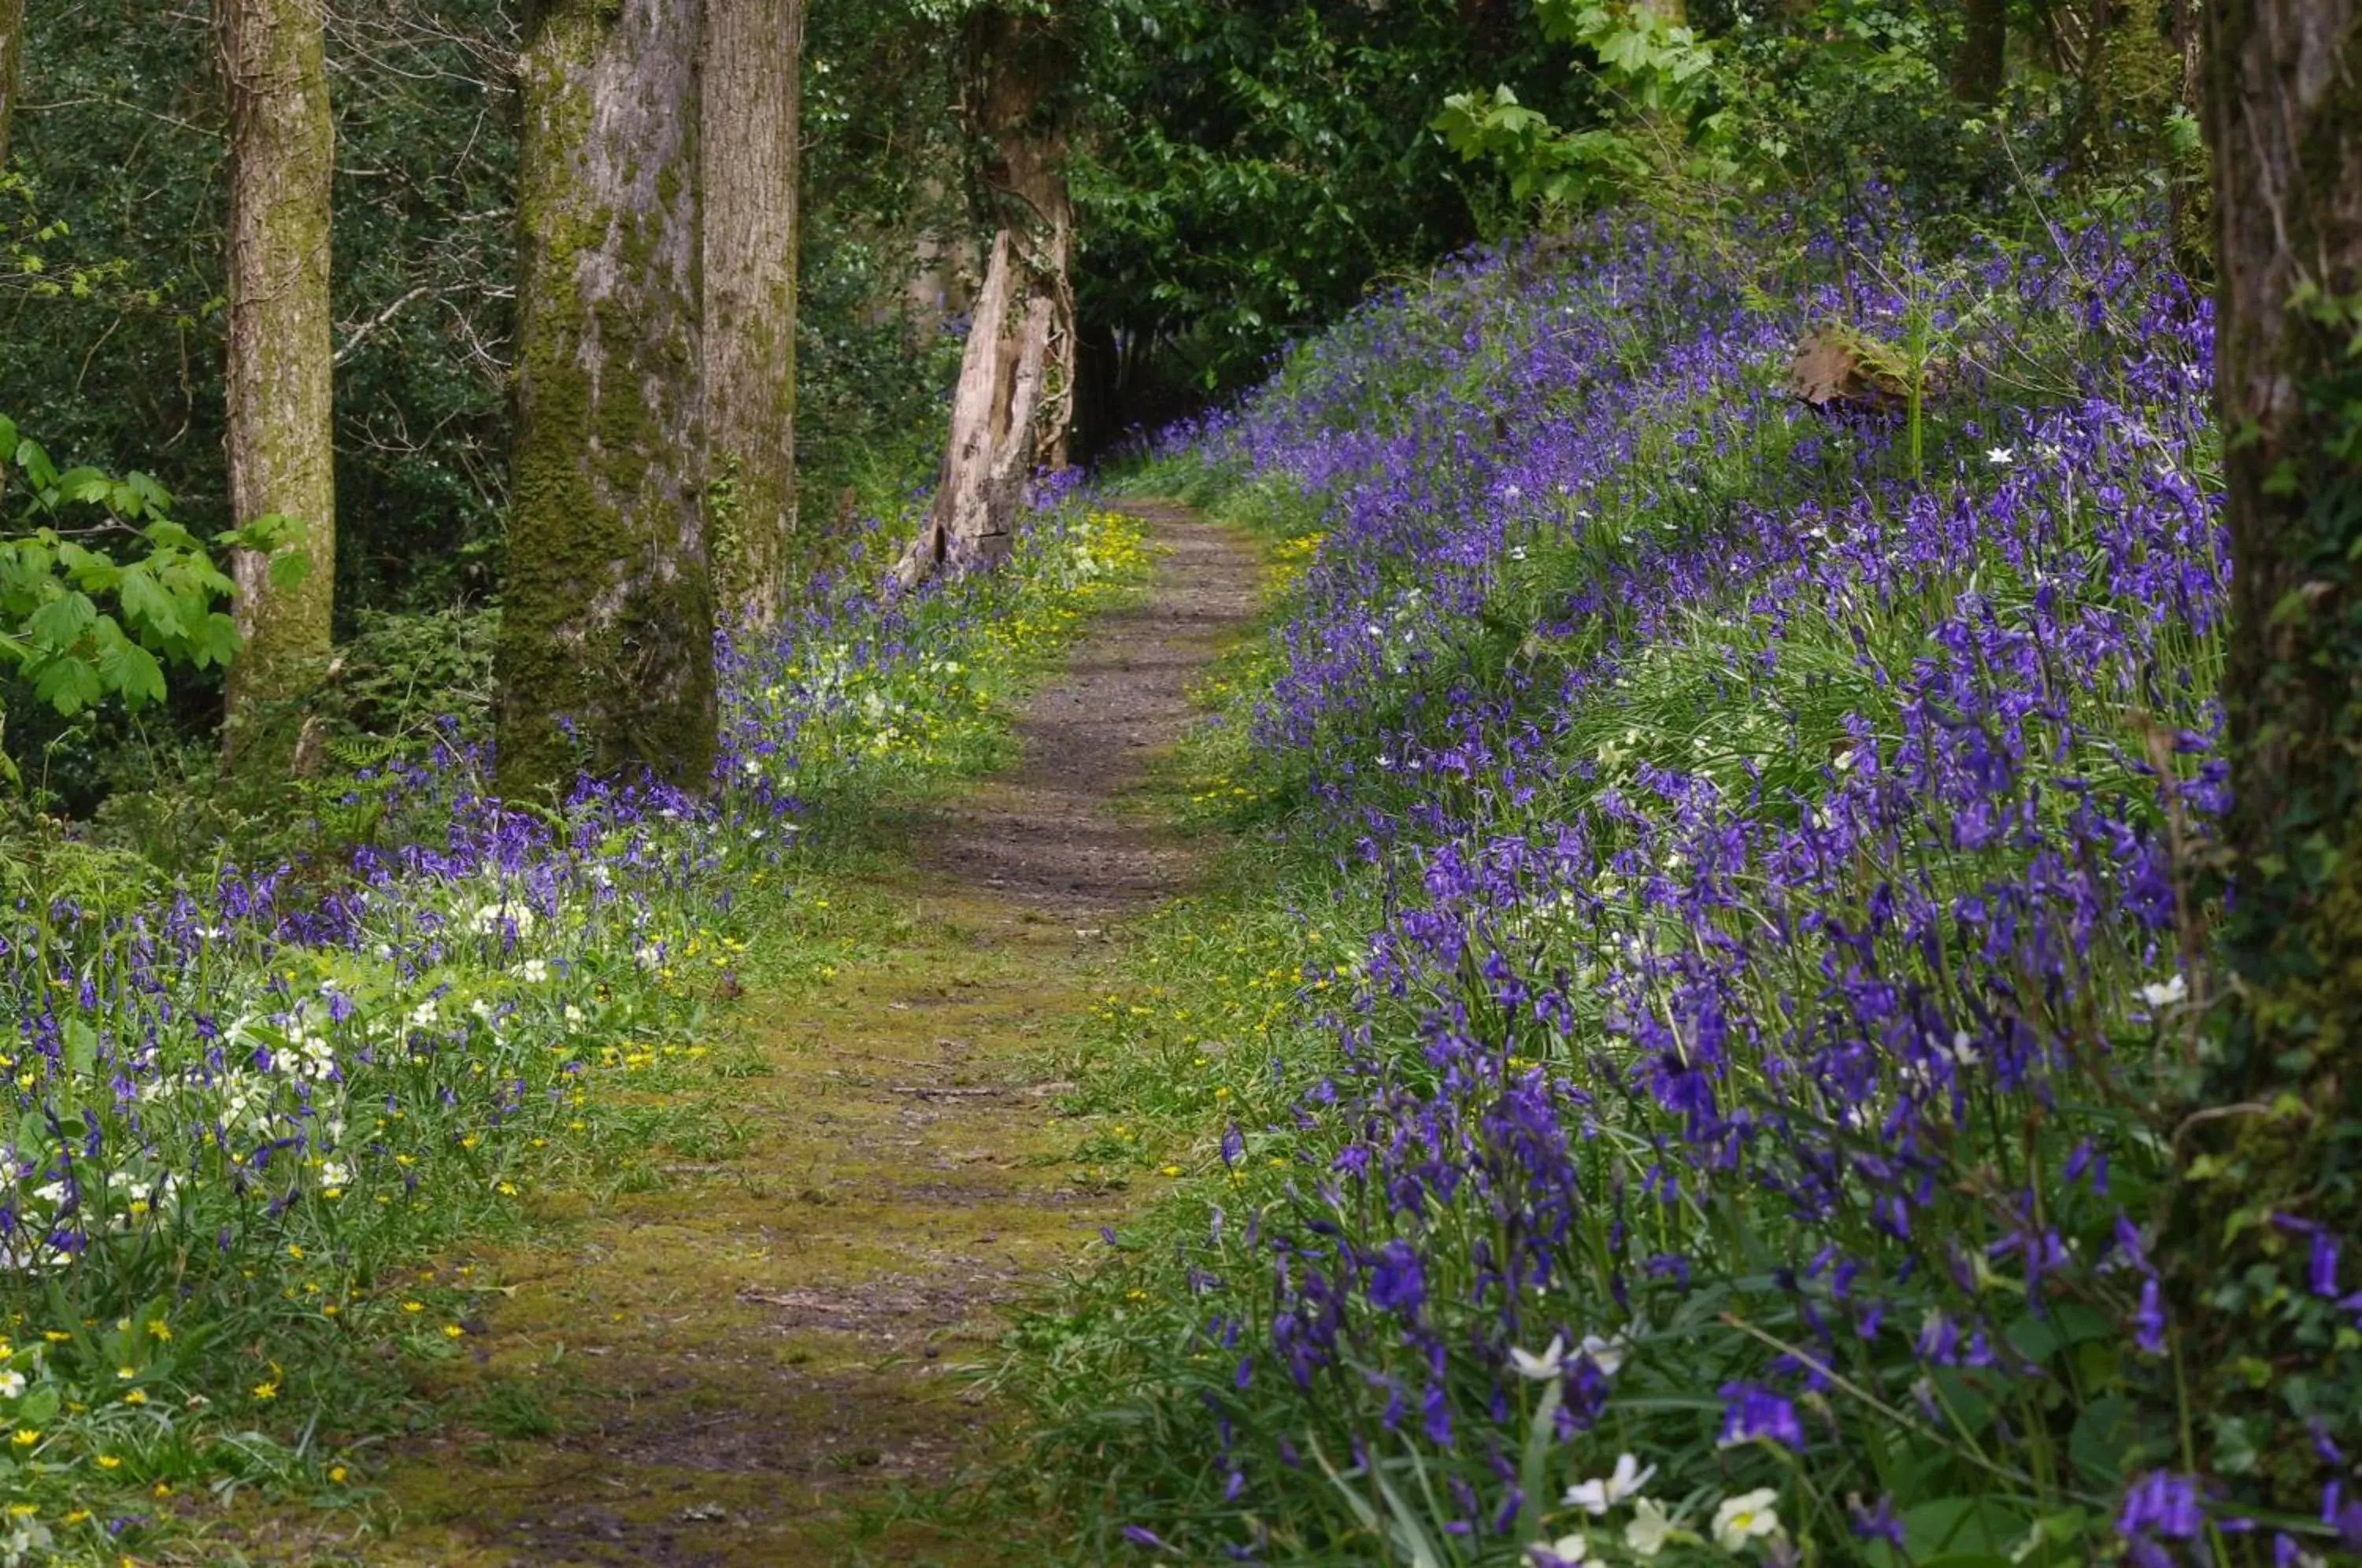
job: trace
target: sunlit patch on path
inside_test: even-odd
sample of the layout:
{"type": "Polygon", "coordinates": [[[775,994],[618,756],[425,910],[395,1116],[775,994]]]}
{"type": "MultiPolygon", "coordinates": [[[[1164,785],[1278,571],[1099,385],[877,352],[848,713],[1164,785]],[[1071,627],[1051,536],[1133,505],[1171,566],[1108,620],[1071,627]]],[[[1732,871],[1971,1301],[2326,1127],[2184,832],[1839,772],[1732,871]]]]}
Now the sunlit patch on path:
{"type": "Polygon", "coordinates": [[[509,1291],[436,1396],[452,1422],[388,1478],[402,1522],[391,1541],[352,1542],[346,1551],[386,1563],[786,1564],[1036,1562],[1053,1522],[976,1521],[972,1500],[946,1503],[992,1452],[1004,1414],[962,1373],[985,1358],[1009,1309],[1122,1209],[1122,1195],[1081,1179],[1054,1114],[1061,1083],[1041,1080],[1043,1046],[1100,992],[1124,916],[1187,884],[1188,848],[1126,795],[1191,719],[1187,687],[1253,609],[1256,566],[1243,543],[1177,508],[1149,506],[1160,567],[1142,602],[1104,616],[1021,718],[1019,763],[913,831],[911,867],[862,890],[892,913],[896,938],[809,996],[745,995],[726,1021],[754,1044],[756,1070],[727,1086],[739,1145],[713,1162],[673,1166],[660,1189],[583,1199],[552,1242],[480,1260],[509,1291]]]}

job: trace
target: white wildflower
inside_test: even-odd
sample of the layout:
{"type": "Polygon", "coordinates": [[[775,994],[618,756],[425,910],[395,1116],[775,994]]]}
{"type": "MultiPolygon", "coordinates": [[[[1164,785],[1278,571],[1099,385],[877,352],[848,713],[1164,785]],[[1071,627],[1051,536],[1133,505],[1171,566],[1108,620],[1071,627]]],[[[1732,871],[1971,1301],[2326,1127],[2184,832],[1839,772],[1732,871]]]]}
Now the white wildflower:
{"type": "Polygon", "coordinates": [[[1513,1366],[1520,1375],[1532,1381],[1542,1382],[1560,1377],[1563,1372],[1566,1347],[1563,1335],[1554,1335],[1546,1350],[1538,1356],[1518,1347],[1511,1347],[1509,1354],[1513,1366]]]}
{"type": "Polygon", "coordinates": [[[1661,1505],[1651,1499],[1640,1498],[1635,1502],[1633,1517],[1625,1529],[1625,1542],[1628,1548],[1641,1559],[1652,1559],[1661,1551],[1672,1530],[1672,1521],[1661,1505]]]}
{"type": "Polygon", "coordinates": [[[1626,1452],[1620,1454],[1610,1475],[1585,1480],[1569,1488],[1562,1499],[1563,1506],[1579,1507],[1594,1516],[1604,1516],[1614,1507],[1635,1496],[1656,1473],[1656,1465],[1641,1467],[1633,1454],[1626,1452]]]}
{"type": "Polygon", "coordinates": [[[2007,466],[2013,463],[2014,459],[2014,448],[2008,447],[1995,447],[1988,449],[1987,456],[1988,461],[1994,466],[2007,466]]]}
{"type": "Polygon", "coordinates": [[[14,1369],[0,1370],[0,1398],[16,1399],[24,1393],[27,1384],[24,1375],[14,1369]]]}
{"type": "Polygon", "coordinates": [[[481,905],[470,916],[469,926],[470,933],[479,936],[491,934],[506,926],[512,928],[520,938],[531,932],[536,920],[533,912],[525,904],[511,900],[481,905]]]}
{"type": "Polygon", "coordinates": [[[1581,1353],[1596,1369],[1602,1376],[1612,1377],[1619,1371],[1629,1353],[1629,1341],[1622,1333],[1607,1338],[1586,1333],[1580,1343],[1581,1353]]]}
{"type": "Polygon", "coordinates": [[[2187,999],[2188,990],[2185,977],[2178,972],[2164,983],[2153,983],[2141,987],[2139,993],[2142,1000],[2152,1009],[2161,1009],[2178,1004],[2187,999]]]}
{"type": "Polygon", "coordinates": [[[1738,1553],[1754,1540],[1778,1535],[1783,1528],[1776,1512],[1777,1492],[1771,1488],[1760,1488],[1727,1498],[1718,1505],[1713,1518],[1713,1534],[1717,1544],[1727,1552],[1738,1553]]]}
{"type": "Polygon", "coordinates": [[[1528,1549],[1529,1561],[1537,1564],[1559,1563],[1571,1565],[1584,1562],[1588,1551],[1588,1542],[1581,1533],[1562,1536],[1554,1541],[1531,1543],[1528,1549]]]}

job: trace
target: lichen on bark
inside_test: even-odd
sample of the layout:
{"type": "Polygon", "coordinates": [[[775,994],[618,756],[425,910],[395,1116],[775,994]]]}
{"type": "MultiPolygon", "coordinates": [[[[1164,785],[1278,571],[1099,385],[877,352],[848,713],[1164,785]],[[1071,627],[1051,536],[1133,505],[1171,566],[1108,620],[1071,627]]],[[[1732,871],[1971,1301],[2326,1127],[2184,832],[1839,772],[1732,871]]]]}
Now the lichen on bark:
{"type": "Polygon", "coordinates": [[[517,427],[499,669],[498,781],[512,795],[561,790],[582,767],[609,777],[640,772],[696,788],[709,776],[714,743],[713,610],[703,516],[697,71],[701,7],[692,0],[547,0],[531,14],[520,69],[524,116],[520,202],[523,229],[517,427]]]}

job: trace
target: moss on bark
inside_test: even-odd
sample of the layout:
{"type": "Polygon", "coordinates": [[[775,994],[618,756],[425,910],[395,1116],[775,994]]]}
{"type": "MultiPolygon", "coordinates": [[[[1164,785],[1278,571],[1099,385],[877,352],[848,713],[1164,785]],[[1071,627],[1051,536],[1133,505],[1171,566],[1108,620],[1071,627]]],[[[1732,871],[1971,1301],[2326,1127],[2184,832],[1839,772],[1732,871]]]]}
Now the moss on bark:
{"type": "Polygon", "coordinates": [[[23,50],[23,0],[0,0],[0,166],[5,166],[9,140],[9,132],[20,73],[23,50]]]}
{"type": "Polygon", "coordinates": [[[794,440],[800,68],[803,0],[708,0],[701,111],[706,150],[703,197],[706,414],[715,502],[709,511],[718,606],[725,621],[767,625],[782,603],[795,514],[794,440]]]}
{"type": "Polygon", "coordinates": [[[521,65],[524,108],[519,406],[500,661],[499,780],[513,795],[564,788],[580,766],[607,776],[641,770],[694,788],[709,776],[714,743],[713,610],[703,523],[696,72],[700,6],[677,0],[556,0],[535,14],[521,65]]]}
{"type": "MultiPolygon", "coordinates": [[[[2159,1253],[2174,1289],[2184,1397],[2180,1466],[2208,1472],[2238,1505],[2307,1521],[2333,1514],[2323,1491],[2343,1468],[2329,1456],[2362,1441],[2362,1340],[2337,1299],[2358,1282],[2346,1242],[2362,1233],[2362,358],[2353,345],[2362,323],[2362,13],[2348,0],[2224,0],[2208,7],[2207,134],[2215,154],[2217,394],[2224,425],[2234,604],[2225,693],[2235,783],[2230,955],[2238,981],[2175,1143],[2181,1176],[2159,1253]]],[[[2261,1562],[2271,1551],[2269,1531],[2221,1541],[2221,1556],[2261,1562]]],[[[2340,1520],[2348,1549],[2362,1543],[2360,1517],[2340,1520]]]]}
{"type": "Polygon", "coordinates": [[[233,562],[238,626],[246,644],[230,674],[224,739],[228,759],[242,769],[281,766],[292,750],[303,701],[315,686],[330,652],[336,536],[330,298],[330,197],[334,149],[321,0],[226,0],[218,12],[231,123],[231,188],[227,278],[227,455],[233,514],[241,525],[275,514],[301,521],[309,570],[292,587],[274,584],[260,553],[240,550],[233,562]]]}

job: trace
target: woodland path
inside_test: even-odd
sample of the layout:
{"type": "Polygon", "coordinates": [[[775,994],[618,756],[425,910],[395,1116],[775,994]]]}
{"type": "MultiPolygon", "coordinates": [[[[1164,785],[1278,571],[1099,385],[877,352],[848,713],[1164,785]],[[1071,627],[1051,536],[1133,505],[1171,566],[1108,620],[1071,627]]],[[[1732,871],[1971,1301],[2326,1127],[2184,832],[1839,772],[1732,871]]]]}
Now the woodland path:
{"type": "Polygon", "coordinates": [[[480,1259],[508,1289],[437,1396],[455,1423],[387,1478],[403,1523],[391,1540],[348,1542],[328,1559],[405,1564],[785,1565],[1042,1562],[1056,1543],[947,1499],[989,1456],[1007,1419],[960,1371],[986,1359],[1009,1309],[1124,1207],[1120,1194],[1082,1184],[1051,1114],[1060,1084],[1037,1082],[1048,1041],[1106,990],[1121,921],[1188,882],[1190,850],[1130,794],[1193,718],[1189,685],[1253,609],[1257,567],[1242,541],[1174,504],[1139,503],[1159,560],[1140,601],[1102,616],[1021,717],[1019,762],[915,825],[910,866],[866,890],[893,909],[893,937],[818,990],[786,998],[751,991],[731,1013],[759,1050],[762,1070],[731,1087],[744,1142],[728,1160],[590,1206],[552,1242],[480,1259]]]}

